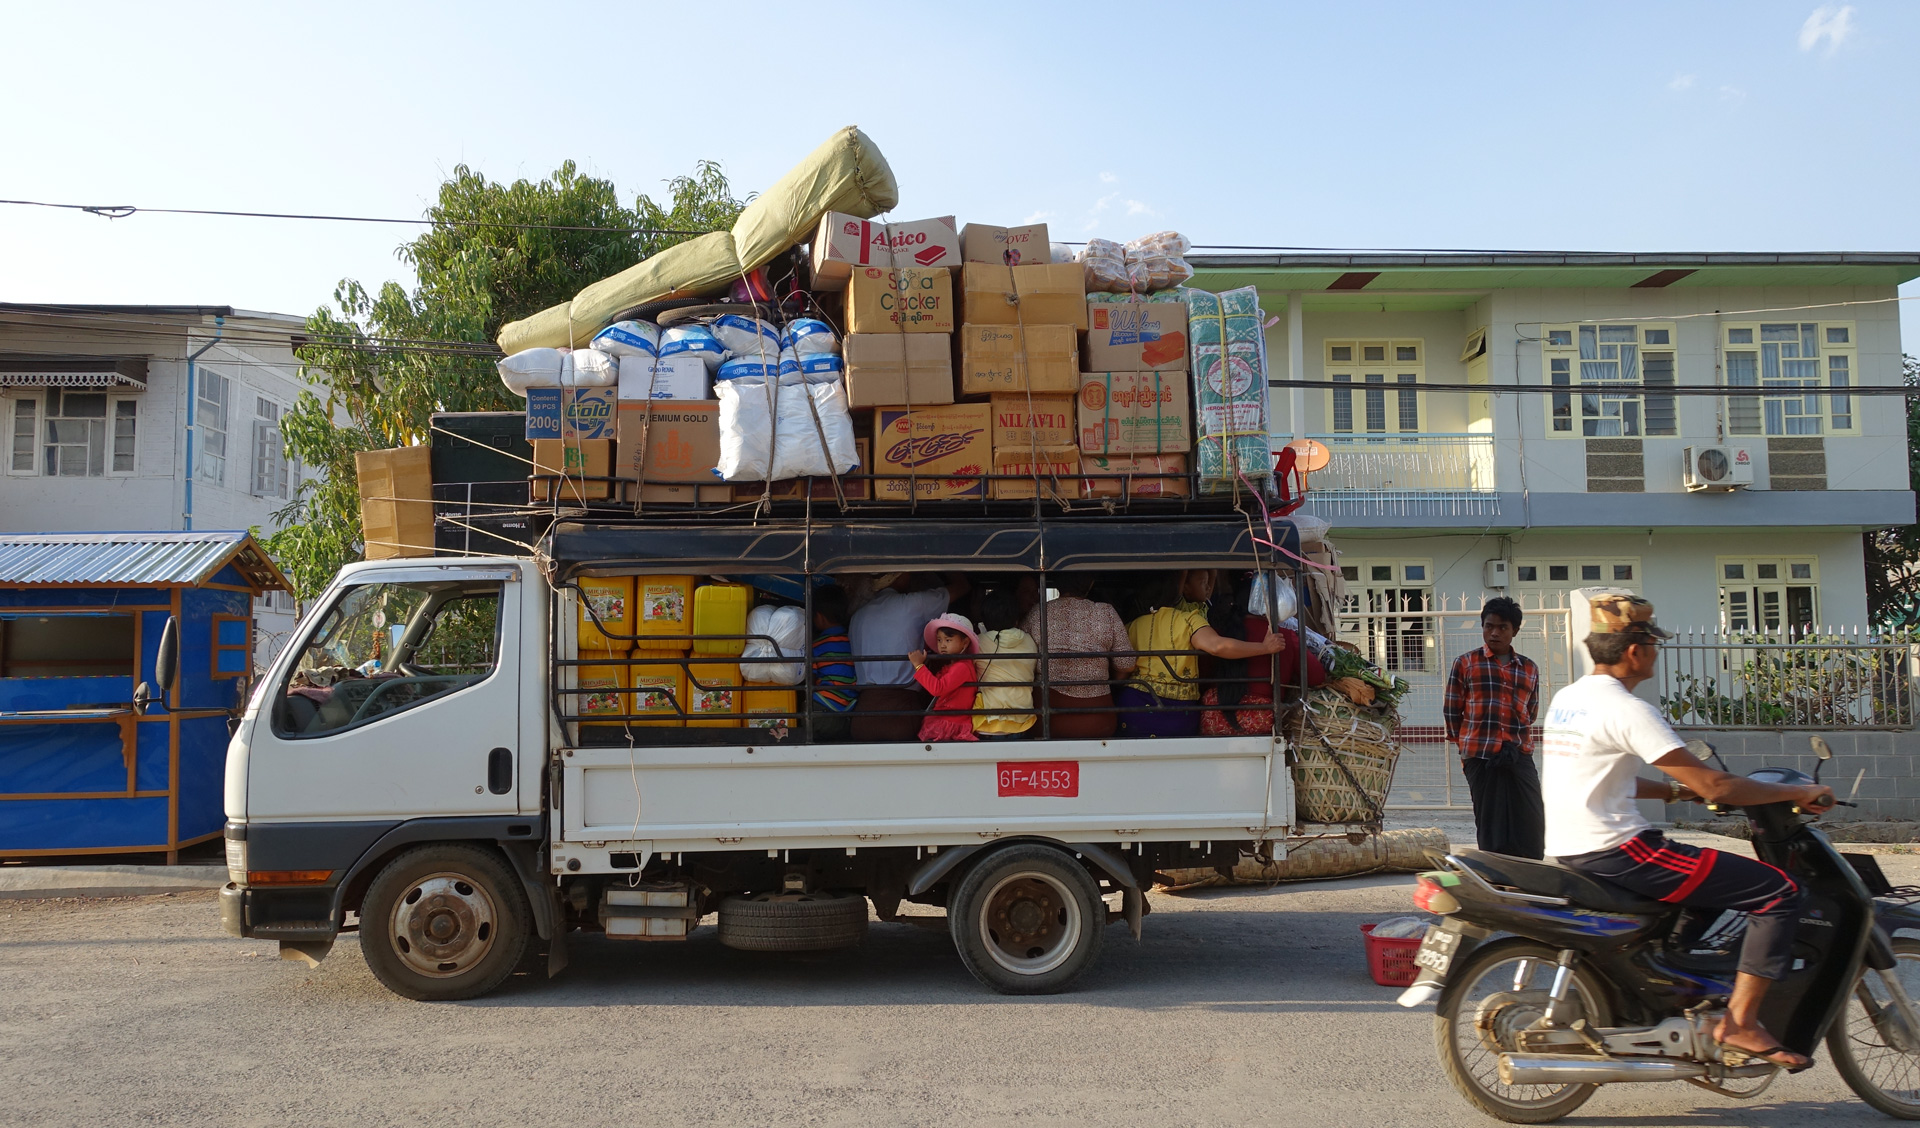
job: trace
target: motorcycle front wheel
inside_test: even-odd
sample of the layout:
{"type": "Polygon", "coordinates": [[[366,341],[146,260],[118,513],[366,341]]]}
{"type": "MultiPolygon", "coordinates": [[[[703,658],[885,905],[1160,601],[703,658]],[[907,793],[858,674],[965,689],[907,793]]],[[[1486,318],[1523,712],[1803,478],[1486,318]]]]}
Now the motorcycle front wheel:
{"type": "Polygon", "coordinates": [[[1896,967],[1885,972],[1865,968],[1846,1005],[1828,1033],[1828,1047],[1836,1068],[1850,1088],[1867,1104],[1886,1115],[1903,1120],[1920,1120],[1920,1016],[1902,1016],[1884,977],[1896,976],[1909,998],[1920,998],[1920,940],[1898,937],[1892,941],[1896,967]]]}
{"type": "MultiPolygon", "coordinates": [[[[1479,949],[1451,973],[1438,1003],[1434,1030],[1439,1058],[1448,1079],[1470,1104],[1489,1116],[1512,1123],[1536,1124],[1553,1122],[1577,1110],[1598,1088],[1587,1084],[1506,1086],[1498,1074],[1499,1055],[1518,1050],[1517,1035],[1543,1017],[1556,968],[1557,950],[1531,941],[1510,938],[1479,949]]],[[[1594,1027],[1610,1023],[1604,993],[1590,973],[1576,966],[1566,1005],[1556,1017],[1564,1024],[1583,1017],[1594,1027]]]]}

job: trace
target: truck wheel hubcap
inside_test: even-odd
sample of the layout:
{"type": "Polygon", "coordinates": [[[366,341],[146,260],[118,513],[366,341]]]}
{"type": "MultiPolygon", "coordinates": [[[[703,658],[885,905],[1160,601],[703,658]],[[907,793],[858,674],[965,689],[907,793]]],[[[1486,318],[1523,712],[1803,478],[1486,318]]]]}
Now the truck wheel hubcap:
{"type": "Polygon", "coordinates": [[[390,932],[394,949],[410,970],[430,977],[444,978],[464,973],[482,960],[491,949],[496,922],[494,902],[483,887],[459,874],[437,873],[416,881],[396,903],[392,915],[390,932]]]}
{"type": "Polygon", "coordinates": [[[1080,904],[1063,882],[1048,874],[1028,873],[1008,876],[995,885],[983,899],[979,926],[987,953],[1000,966],[1019,975],[1040,975],[1057,968],[1070,957],[1080,941],[1083,924],[1080,904]]]}

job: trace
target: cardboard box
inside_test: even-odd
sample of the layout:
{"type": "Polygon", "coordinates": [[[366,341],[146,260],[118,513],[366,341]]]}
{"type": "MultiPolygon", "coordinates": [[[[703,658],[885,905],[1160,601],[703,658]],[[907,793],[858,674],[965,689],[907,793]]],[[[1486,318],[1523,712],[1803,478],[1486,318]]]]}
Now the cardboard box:
{"type": "Polygon", "coordinates": [[[1108,372],[1083,374],[1077,398],[1077,445],[1088,454],[1153,454],[1191,451],[1193,426],[1187,375],[1179,372],[1108,372]]]}
{"type": "Polygon", "coordinates": [[[719,459],[719,403],[712,400],[686,401],[643,400],[621,403],[618,412],[620,458],[614,473],[617,478],[649,484],[670,483],[713,485],[719,482],[712,472],[719,459]]]}
{"type": "Polygon", "coordinates": [[[1083,494],[1088,498],[1149,497],[1184,497],[1190,494],[1187,480],[1188,456],[1184,454],[1140,455],[1098,455],[1082,453],[1082,474],[1116,475],[1121,474],[1179,474],[1175,478],[1141,477],[1129,480],[1115,477],[1083,478],[1083,494]]]}
{"type": "Polygon", "coordinates": [[[994,451],[993,473],[1000,475],[1024,475],[1024,479],[992,481],[992,497],[996,499],[1033,498],[1037,487],[1045,497],[1079,498],[1082,492],[1080,452],[1075,447],[1034,452],[1025,448],[994,451]]]}
{"type": "MultiPolygon", "coordinates": [[[[800,499],[803,495],[801,479],[789,479],[772,483],[770,494],[773,499],[800,499]]],[[[762,483],[743,483],[732,484],[732,500],[744,502],[758,500],[769,492],[762,483]]],[[[840,484],[842,495],[849,499],[868,499],[871,495],[870,480],[862,479],[843,479],[840,484]]],[[[812,483],[811,496],[816,499],[836,500],[833,479],[816,477],[806,480],[812,483]]],[[[860,464],[854,473],[871,474],[871,439],[864,437],[855,439],[860,464]]]]}
{"type": "Polygon", "coordinates": [[[954,403],[951,334],[882,332],[850,335],[844,339],[845,382],[849,408],[903,405],[936,406],[954,403]]]}
{"type": "Polygon", "coordinates": [[[617,387],[587,388],[536,388],[527,390],[526,435],[529,440],[605,440],[614,438],[614,410],[619,397],[617,387]]]}
{"type": "Polygon", "coordinates": [[[1061,449],[1075,446],[1077,426],[1075,411],[1076,398],[1068,395],[1031,395],[1016,393],[995,395],[989,400],[992,411],[992,447],[996,452],[1038,448],[1044,450],[1061,449]]]}
{"type": "Polygon", "coordinates": [[[891,332],[952,334],[955,326],[952,272],[944,269],[864,267],[853,270],[846,301],[849,334],[891,332]]]}
{"type": "Polygon", "coordinates": [[[981,478],[964,476],[991,473],[991,408],[989,404],[957,404],[923,408],[883,407],[876,410],[873,451],[876,494],[880,499],[983,497],[985,483],[981,478]]]}
{"type": "Polygon", "coordinates": [[[592,440],[533,440],[534,476],[563,475],[566,480],[537,481],[532,484],[532,495],[535,502],[555,501],[556,490],[560,504],[589,500],[606,499],[612,497],[612,483],[607,481],[584,481],[575,479],[610,477],[614,442],[606,439],[592,440]]]}
{"type": "Polygon", "coordinates": [[[355,464],[361,503],[362,537],[365,560],[434,555],[434,522],[431,475],[431,450],[427,445],[394,449],[355,452],[355,464]]]}
{"type": "Polygon", "coordinates": [[[704,361],[698,356],[684,353],[658,359],[636,356],[621,358],[617,398],[622,401],[651,399],[699,400],[712,398],[710,375],[704,361]]]}
{"type": "Polygon", "coordinates": [[[1011,267],[971,262],[963,264],[961,312],[966,325],[1071,325],[1078,330],[1085,330],[1088,324],[1084,269],[1080,264],[1049,264],[1011,267]]]}
{"type": "Polygon", "coordinates": [[[1004,265],[1030,265],[1051,263],[1049,232],[1046,223],[1014,227],[1002,227],[980,224],[968,224],[961,230],[960,241],[964,261],[1004,265]]]}
{"type": "Polygon", "coordinates": [[[958,269],[961,245],[954,217],[947,216],[917,221],[883,223],[831,211],[823,217],[811,246],[812,281],[814,290],[833,291],[845,289],[855,268],[874,266],[887,268],[913,267],[958,269]]]}
{"type": "Polygon", "coordinates": [[[1188,364],[1187,308],[1183,303],[1089,303],[1088,328],[1082,359],[1087,371],[1186,371],[1188,364]]]}
{"type": "Polygon", "coordinates": [[[1079,366],[1076,332],[1072,326],[1031,324],[1024,326],[964,324],[960,334],[961,371],[959,381],[962,395],[1025,391],[1073,394],[1078,388],[1079,366]]]}
{"type": "MultiPolygon", "coordinates": [[[[703,504],[730,503],[733,499],[732,489],[727,484],[701,485],[686,483],[648,483],[640,487],[640,501],[643,505],[658,504],[691,504],[697,502],[703,504]]],[[[622,484],[627,494],[631,497],[632,485],[622,484]]]]}

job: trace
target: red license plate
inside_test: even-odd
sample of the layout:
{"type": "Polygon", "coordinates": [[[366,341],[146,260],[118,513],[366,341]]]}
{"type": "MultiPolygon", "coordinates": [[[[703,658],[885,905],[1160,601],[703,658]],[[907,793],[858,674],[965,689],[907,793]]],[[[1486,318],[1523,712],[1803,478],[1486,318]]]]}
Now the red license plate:
{"type": "Polygon", "coordinates": [[[1050,761],[1046,762],[1002,762],[997,765],[998,796],[1034,796],[1077,797],[1079,788],[1079,764],[1075,761],[1050,761]]]}

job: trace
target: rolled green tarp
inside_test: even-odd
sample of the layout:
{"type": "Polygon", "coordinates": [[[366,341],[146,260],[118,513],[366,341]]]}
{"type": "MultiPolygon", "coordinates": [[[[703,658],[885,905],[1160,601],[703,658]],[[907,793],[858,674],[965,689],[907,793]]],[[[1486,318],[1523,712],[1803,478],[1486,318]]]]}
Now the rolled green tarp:
{"type": "Polygon", "coordinates": [[[872,141],[854,125],[839,131],[745,208],[730,231],[709,233],[675,246],[582,290],[570,303],[555,306],[502,327],[498,344],[508,355],[533,347],[580,347],[621,311],[647,302],[682,296],[702,296],[722,292],[734,280],[809,237],[825,214],[833,210],[867,219],[897,206],[898,186],[890,167],[872,141]]]}

